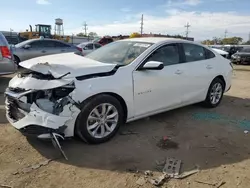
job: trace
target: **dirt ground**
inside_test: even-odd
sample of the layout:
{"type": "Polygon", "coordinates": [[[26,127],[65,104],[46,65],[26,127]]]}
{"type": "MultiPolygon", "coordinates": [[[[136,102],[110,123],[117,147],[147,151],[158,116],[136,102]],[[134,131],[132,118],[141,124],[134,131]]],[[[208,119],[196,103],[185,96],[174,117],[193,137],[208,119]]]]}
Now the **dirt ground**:
{"type": "Polygon", "coordinates": [[[179,188],[204,188],[217,187],[219,182],[226,182],[221,188],[247,188],[250,184],[250,133],[247,134],[243,132],[250,129],[250,67],[244,66],[236,66],[235,70],[232,89],[226,94],[220,106],[215,109],[206,109],[199,105],[194,105],[164,113],[128,124],[122,127],[121,131],[133,131],[139,134],[125,135],[119,134],[109,142],[99,145],[88,145],[72,138],[62,143],[69,160],[67,161],[54,149],[51,143],[32,139],[27,139],[9,125],[5,117],[3,92],[10,78],[6,77],[0,77],[0,185],[6,185],[19,188],[54,187],[67,188],[71,187],[102,188],[109,188],[138,187],[149,188],[154,186],[149,183],[140,186],[136,184],[137,178],[145,176],[139,173],[130,172],[134,169],[141,171],[152,170],[156,177],[159,173],[156,169],[156,162],[171,157],[182,160],[181,172],[192,170],[198,166],[201,171],[182,180],[174,179],[167,180],[162,187],[179,188]],[[166,136],[179,144],[179,148],[167,150],[157,147],[157,141],[166,136]],[[30,166],[48,159],[54,159],[48,164],[32,170],[26,170],[30,166]]]}

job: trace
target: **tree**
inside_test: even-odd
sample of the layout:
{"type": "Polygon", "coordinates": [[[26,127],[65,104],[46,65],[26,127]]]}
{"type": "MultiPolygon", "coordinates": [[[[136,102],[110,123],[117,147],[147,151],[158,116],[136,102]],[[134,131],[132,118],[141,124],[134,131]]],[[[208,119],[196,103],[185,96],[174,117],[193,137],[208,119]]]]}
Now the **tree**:
{"type": "Polygon", "coordinates": [[[80,37],[87,37],[84,33],[80,32],[82,33],[78,33],[77,36],[80,37]]]}
{"type": "Polygon", "coordinates": [[[137,38],[142,36],[139,34],[139,33],[135,32],[131,34],[129,38],[137,38]]]}
{"type": "Polygon", "coordinates": [[[250,39],[249,41],[242,43],[245,45],[250,45],[250,39]]]}
{"type": "Polygon", "coordinates": [[[202,41],[201,43],[205,45],[214,45],[214,41],[212,40],[207,39],[207,40],[202,41]]]}
{"type": "Polygon", "coordinates": [[[91,32],[87,35],[91,38],[95,38],[98,37],[97,33],[95,32],[91,32]]]}
{"type": "Polygon", "coordinates": [[[225,38],[222,40],[222,44],[224,44],[237,45],[239,44],[244,40],[240,37],[231,37],[229,38],[225,38]]]}

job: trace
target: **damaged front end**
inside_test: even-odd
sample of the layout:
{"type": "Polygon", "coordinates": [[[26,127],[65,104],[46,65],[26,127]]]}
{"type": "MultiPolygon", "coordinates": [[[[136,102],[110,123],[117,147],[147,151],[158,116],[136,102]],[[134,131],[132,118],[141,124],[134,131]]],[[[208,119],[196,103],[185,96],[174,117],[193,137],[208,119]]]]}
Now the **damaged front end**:
{"type": "Polygon", "coordinates": [[[10,81],[9,86],[6,90],[5,94],[6,98],[6,114],[7,118],[12,125],[22,133],[25,135],[32,135],[41,138],[51,138],[52,132],[66,137],[74,136],[74,129],[75,121],[80,111],[76,102],[70,97],[75,88],[74,81],[69,79],[55,78],[50,75],[46,75],[36,72],[30,71],[28,72],[19,74],[10,81]]]}

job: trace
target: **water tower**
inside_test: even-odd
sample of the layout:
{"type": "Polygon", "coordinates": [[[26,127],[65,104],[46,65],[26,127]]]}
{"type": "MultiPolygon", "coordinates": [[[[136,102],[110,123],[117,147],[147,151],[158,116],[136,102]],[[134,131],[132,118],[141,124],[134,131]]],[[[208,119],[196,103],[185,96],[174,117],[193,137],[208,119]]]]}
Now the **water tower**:
{"type": "Polygon", "coordinates": [[[63,20],[59,18],[55,19],[55,35],[61,36],[65,36],[64,35],[63,20]]]}

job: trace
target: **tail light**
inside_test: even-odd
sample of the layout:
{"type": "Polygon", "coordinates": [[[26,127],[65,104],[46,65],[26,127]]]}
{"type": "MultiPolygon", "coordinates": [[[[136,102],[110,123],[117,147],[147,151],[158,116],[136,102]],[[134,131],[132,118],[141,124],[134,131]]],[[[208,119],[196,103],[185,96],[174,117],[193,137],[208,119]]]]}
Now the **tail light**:
{"type": "Polygon", "coordinates": [[[0,46],[0,52],[2,53],[2,57],[6,58],[11,59],[12,55],[11,57],[11,52],[9,48],[6,46],[0,46]]]}
{"type": "Polygon", "coordinates": [[[78,47],[75,47],[81,52],[82,52],[82,48],[78,47]]]}

